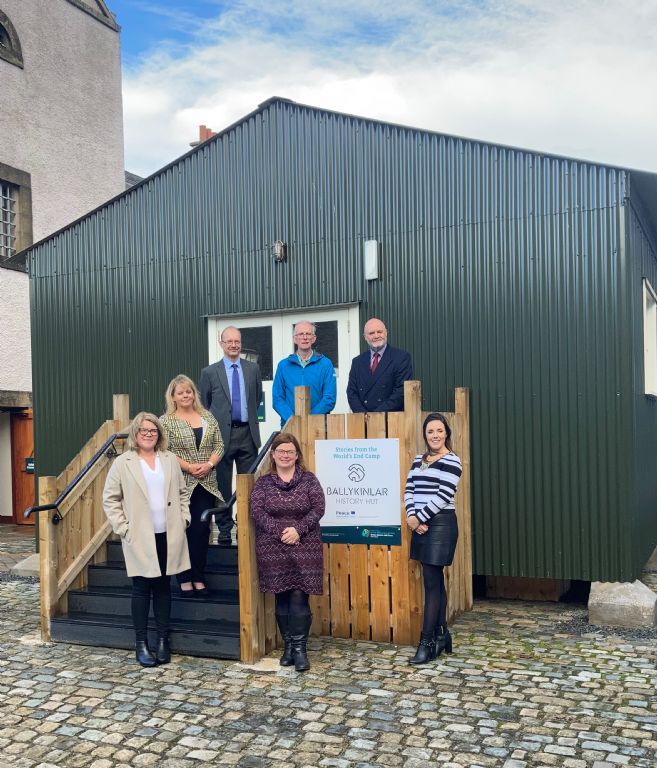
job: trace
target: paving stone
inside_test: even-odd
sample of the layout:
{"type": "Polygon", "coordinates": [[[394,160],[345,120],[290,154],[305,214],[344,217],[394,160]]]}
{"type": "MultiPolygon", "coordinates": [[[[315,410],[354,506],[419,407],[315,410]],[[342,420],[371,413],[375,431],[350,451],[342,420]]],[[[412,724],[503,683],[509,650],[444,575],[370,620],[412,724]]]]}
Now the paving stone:
{"type": "Polygon", "coordinates": [[[589,630],[585,607],[503,601],[476,602],[474,610],[454,623],[454,654],[416,670],[406,663],[414,649],[389,645],[322,638],[310,641],[311,671],[303,676],[273,665],[272,672],[209,659],[175,657],[172,664],[155,670],[141,670],[127,651],[20,642],[23,637],[38,638],[39,612],[38,584],[12,577],[0,581],[0,752],[0,768],[139,768],[208,768],[212,766],[248,768],[397,768],[426,768],[437,765],[457,768],[535,768],[553,766],[568,768],[653,768],[657,763],[657,672],[654,640],[589,630]]]}

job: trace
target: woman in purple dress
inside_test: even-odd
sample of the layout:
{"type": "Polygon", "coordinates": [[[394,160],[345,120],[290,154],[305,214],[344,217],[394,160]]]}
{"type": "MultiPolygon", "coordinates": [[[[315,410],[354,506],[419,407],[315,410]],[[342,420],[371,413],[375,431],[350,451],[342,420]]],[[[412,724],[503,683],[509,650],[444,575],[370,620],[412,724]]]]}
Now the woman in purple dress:
{"type": "Polygon", "coordinates": [[[255,522],[256,536],[256,553],[261,591],[275,594],[277,623],[285,644],[280,663],[283,667],[294,665],[297,671],[307,671],[310,667],[307,656],[307,641],[312,619],[309,604],[309,594],[323,594],[323,551],[319,521],[325,512],[325,499],[323,489],[314,474],[306,470],[298,440],[290,433],[279,433],[272,443],[268,467],[255,484],[251,497],[251,514],[255,522]]]}

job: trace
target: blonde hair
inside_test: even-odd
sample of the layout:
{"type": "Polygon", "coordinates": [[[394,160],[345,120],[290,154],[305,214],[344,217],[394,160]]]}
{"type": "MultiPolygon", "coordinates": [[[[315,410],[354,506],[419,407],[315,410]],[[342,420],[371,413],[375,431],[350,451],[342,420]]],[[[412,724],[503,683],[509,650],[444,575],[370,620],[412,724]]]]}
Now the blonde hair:
{"type": "Polygon", "coordinates": [[[169,416],[175,413],[177,407],[173,399],[173,395],[177,386],[186,385],[190,387],[194,395],[194,400],[192,406],[195,411],[202,413],[203,409],[200,403],[200,399],[198,390],[193,380],[186,375],[180,374],[173,378],[166,388],[165,395],[165,415],[169,416]]]}
{"type": "Polygon", "coordinates": [[[296,437],[290,433],[281,432],[273,440],[271,446],[268,459],[268,464],[264,464],[264,468],[260,475],[277,474],[277,470],[273,455],[276,448],[283,444],[289,443],[293,444],[297,453],[296,464],[302,471],[307,472],[300,445],[296,437]]]}
{"type": "Polygon", "coordinates": [[[156,451],[166,451],[168,447],[168,441],[160,421],[158,417],[151,413],[142,411],[137,414],[132,421],[128,430],[127,447],[129,450],[138,451],[137,438],[138,431],[144,421],[150,421],[158,428],[158,439],[154,449],[156,451]]]}

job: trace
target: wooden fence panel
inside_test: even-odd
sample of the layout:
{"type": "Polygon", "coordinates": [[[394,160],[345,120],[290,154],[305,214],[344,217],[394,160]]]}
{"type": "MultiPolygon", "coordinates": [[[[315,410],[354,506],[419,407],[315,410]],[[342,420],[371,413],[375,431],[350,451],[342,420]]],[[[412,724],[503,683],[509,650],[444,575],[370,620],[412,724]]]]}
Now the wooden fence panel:
{"type": "MultiPolygon", "coordinates": [[[[390,547],[386,545],[369,545],[369,564],[370,598],[371,608],[370,613],[371,635],[372,640],[390,642],[391,616],[390,561],[390,547]]],[[[387,437],[386,422],[386,413],[368,413],[366,419],[366,437],[376,439],[387,437]]]]}
{"type": "MultiPolygon", "coordinates": [[[[321,597],[326,603],[328,623],[330,635],[349,639],[351,631],[351,619],[349,575],[350,569],[350,556],[348,544],[334,544],[324,545],[325,594],[321,597]]],[[[326,439],[341,439],[345,437],[345,424],[343,415],[331,415],[327,417],[326,439]]]]}
{"type": "MultiPolygon", "coordinates": [[[[352,638],[362,640],[367,640],[371,639],[370,622],[369,553],[369,546],[364,544],[349,545],[350,567],[350,596],[352,627],[352,638]]],[[[366,438],[365,414],[360,413],[346,415],[346,438],[361,439],[366,438]]]]}
{"type": "Polygon", "coordinates": [[[411,603],[410,592],[411,576],[409,556],[409,530],[405,522],[406,518],[403,502],[406,472],[409,464],[404,438],[404,414],[399,411],[388,415],[388,437],[399,439],[400,479],[400,502],[401,546],[390,547],[391,599],[391,611],[392,633],[393,642],[405,645],[411,644],[415,639],[411,634],[411,603]]]}
{"type": "MultiPolygon", "coordinates": [[[[421,427],[424,416],[421,407],[421,388],[419,382],[405,382],[405,412],[315,416],[309,416],[309,396],[298,388],[295,394],[296,413],[285,428],[299,439],[309,469],[315,470],[314,448],[316,440],[350,438],[395,438],[399,439],[401,546],[324,544],[324,596],[310,598],[314,616],[312,633],[406,644],[415,643],[421,629],[423,606],[423,590],[420,564],[409,559],[410,532],[406,525],[403,498],[406,475],[416,454],[424,449],[421,427]]],[[[448,572],[451,616],[472,606],[470,518],[469,409],[467,390],[457,390],[455,414],[445,413],[454,430],[454,448],[461,459],[464,470],[457,498],[460,538],[453,567],[448,572]]],[[[242,633],[247,645],[241,654],[244,660],[269,651],[273,634],[265,640],[259,628],[260,614],[273,618],[273,599],[249,594],[247,589],[246,600],[259,600],[259,608],[248,615],[251,631],[242,633]]],[[[239,553],[241,570],[243,556],[252,558],[249,574],[256,580],[255,554],[248,551],[239,553]]],[[[240,569],[240,590],[243,583],[240,569]]]]}

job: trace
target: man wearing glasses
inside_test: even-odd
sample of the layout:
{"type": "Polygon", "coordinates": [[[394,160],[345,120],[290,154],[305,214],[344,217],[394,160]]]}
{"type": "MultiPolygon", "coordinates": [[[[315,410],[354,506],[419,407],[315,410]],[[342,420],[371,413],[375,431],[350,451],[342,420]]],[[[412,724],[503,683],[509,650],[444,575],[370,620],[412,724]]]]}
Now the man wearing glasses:
{"type": "MultiPolygon", "coordinates": [[[[221,333],[219,342],[224,354],[223,359],[203,369],[200,376],[199,391],[204,406],[215,416],[221,432],[225,451],[216,468],[218,487],[224,499],[227,503],[232,494],[233,465],[239,474],[247,472],[257,457],[259,447],[261,443],[257,415],[257,409],[262,397],[261,372],[257,364],[241,358],[241,333],[235,326],[229,326],[221,333]]],[[[230,545],[233,522],[231,512],[227,511],[216,517],[219,530],[218,544],[230,545]]]]}
{"type": "Polygon", "coordinates": [[[333,365],[329,359],[320,353],[314,351],[313,346],[316,340],[316,328],[314,324],[305,321],[295,324],[293,332],[293,339],[297,351],[279,362],[273,384],[273,407],[281,417],[282,427],[294,413],[295,396],[294,389],[298,386],[308,386],[310,390],[310,414],[321,414],[330,413],[336,405],[336,379],[333,365]]]}

